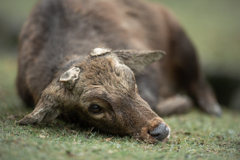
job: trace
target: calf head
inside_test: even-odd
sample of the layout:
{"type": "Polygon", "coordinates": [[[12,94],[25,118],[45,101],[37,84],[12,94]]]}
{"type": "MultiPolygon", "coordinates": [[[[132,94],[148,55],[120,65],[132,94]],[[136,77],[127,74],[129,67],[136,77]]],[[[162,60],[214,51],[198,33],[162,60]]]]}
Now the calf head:
{"type": "Polygon", "coordinates": [[[77,61],[55,79],[53,81],[43,92],[41,97],[34,111],[17,122],[20,124],[34,124],[42,122],[49,122],[61,114],[66,115],[70,117],[75,115],[79,121],[84,121],[93,126],[103,131],[114,134],[123,135],[129,134],[139,138],[149,143],[154,143],[160,141],[164,141],[168,140],[170,133],[170,129],[166,123],[156,113],[152,111],[149,105],[139,96],[134,74],[138,73],[148,65],[160,59],[164,53],[161,51],[149,51],[145,52],[141,51],[125,50],[111,51],[110,49],[100,48],[95,48],[91,53],[82,60],[77,61]]]}

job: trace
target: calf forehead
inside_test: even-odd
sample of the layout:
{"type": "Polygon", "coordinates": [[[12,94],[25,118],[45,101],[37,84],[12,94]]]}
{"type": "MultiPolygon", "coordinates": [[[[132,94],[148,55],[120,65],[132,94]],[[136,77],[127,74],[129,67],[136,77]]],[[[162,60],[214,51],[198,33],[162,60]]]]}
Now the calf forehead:
{"type": "Polygon", "coordinates": [[[114,91],[118,91],[116,90],[122,91],[124,90],[129,91],[134,90],[135,82],[135,78],[133,73],[130,68],[129,68],[125,65],[120,63],[117,58],[111,55],[108,56],[96,57],[89,60],[83,65],[83,73],[85,81],[84,83],[87,83],[84,85],[103,85],[107,90],[114,91]]]}

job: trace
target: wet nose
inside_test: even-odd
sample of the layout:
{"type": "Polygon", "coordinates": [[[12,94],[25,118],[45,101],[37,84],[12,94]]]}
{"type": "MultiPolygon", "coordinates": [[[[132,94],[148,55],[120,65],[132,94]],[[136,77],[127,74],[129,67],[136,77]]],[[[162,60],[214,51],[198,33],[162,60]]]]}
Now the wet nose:
{"type": "Polygon", "coordinates": [[[157,127],[151,132],[150,131],[150,135],[160,141],[165,139],[170,133],[170,131],[169,127],[168,127],[163,123],[162,123],[157,127]]]}

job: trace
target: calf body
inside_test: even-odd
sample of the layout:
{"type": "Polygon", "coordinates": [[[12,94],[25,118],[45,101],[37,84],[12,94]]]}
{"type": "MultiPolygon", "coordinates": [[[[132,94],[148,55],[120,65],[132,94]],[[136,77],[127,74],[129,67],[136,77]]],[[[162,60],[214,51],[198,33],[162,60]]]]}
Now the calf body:
{"type": "Polygon", "coordinates": [[[107,132],[120,135],[131,134],[153,144],[158,140],[165,141],[169,138],[171,128],[158,116],[186,112],[194,103],[204,111],[211,114],[220,115],[221,109],[215,99],[214,95],[202,76],[194,48],[173,16],[165,7],[141,1],[119,0],[41,0],[36,6],[22,30],[20,37],[17,84],[19,94],[26,104],[36,106],[33,112],[18,122],[20,124],[31,124],[43,122],[49,122],[61,114],[67,121],[93,126],[107,132]],[[159,60],[164,53],[160,49],[167,53],[163,58],[159,60]],[[183,93],[189,96],[180,96],[179,93],[183,93]]]}

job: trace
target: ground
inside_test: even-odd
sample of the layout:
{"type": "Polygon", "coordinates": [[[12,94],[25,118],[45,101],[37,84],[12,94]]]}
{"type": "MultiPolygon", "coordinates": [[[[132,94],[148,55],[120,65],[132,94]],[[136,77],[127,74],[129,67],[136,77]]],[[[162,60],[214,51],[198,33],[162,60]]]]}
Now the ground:
{"type": "Polygon", "coordinates": [[[184,115],[173,116],[164,118],[167,124],[171,126],[172,131],[170,140],[166,143],[161,143],[154,145],[147,144],[136,140],[129,136],[122,137],[101,133],[97,131],[92,131],[92,128],[82,128],[76,125],[66,123],[58,120],[50,124],[44,124],[32,126],[19,126],[14,123],[33,109],[26,108],[18,97],[15,90],[16,58],[11,56],[2,56],[0,60],[0,73],[1,77],[0,90],[0,154],[0,159],[30,159],[95,159],[240,159],[240,113],[235,113],[224,108],[223,116],[219,118],[207,115],[196,109],[195,109],[184,115]]]}
{"type": "MultiPolygon", "coordinates": [[[[49,124],[44,124],[33,126],[19,126],[14,123],[33,110],[26,108],[19,98],[16,93],[15,81],[17,66],[16,50],[14,48],[18,45],[6,45],[12,41],[10,33],[18,33],[34,2],[33,0],[22,0],[20,1],[0,1],[0,19],[5,23],[0,23],[0,120],[0,160],[15,159],[21,160],[43,159],[180,159],[227,159],[240,159],[240,113],[224,108],[222,118],[214,117],[207,115],[196,109],[195,109],[184,115],[177,115],[163,118],[171,127],[172,131],[170,140],[166,143],[161,143],[154,145],[147,144],[136,140],[129,136],[124,137],[120,137],[95,131],[90,128],[84,129],[76,125],[68,124],[59,120],[49,124]],[[2,49],[2,44],[8,49],[2,49]]],[[[201,63],[204,69],[205,73],[214,72],[229,73],[233,75],[239,75],[240,47],[239,43],[240,39],[240,23],[239,19],[240,13],[239,7],[240,1],[236,0],[222,1],[224,0],[204,0],[198,1],[186,0],[182,1],[174,0],[154,0],[163,3],[173,10],[187,32],[190,36],[198,50],[201,63]]]]}

